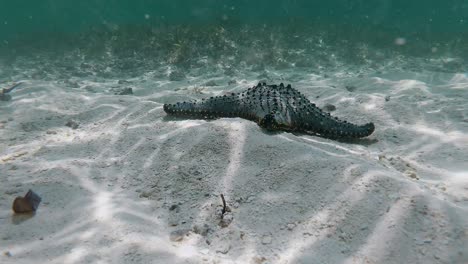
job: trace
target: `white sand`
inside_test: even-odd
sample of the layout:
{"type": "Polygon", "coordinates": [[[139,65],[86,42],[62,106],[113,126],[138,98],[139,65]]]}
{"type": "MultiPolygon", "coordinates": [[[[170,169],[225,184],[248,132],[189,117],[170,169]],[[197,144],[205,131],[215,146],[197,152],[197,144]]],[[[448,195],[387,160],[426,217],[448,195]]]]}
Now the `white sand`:
{"type": "Polygon", "coordinates": [[[0,103],[0,263],[468,263],[468,76],[462,73],[415,72],[394,70],[379,73],[329,72],[326,77],[296,70],[269,72],[273,81],[290,83],[320,106],[330,103],[338,108],[332,115],[357,123],[375,122],[376,131],[369,139],[356,143],[344,143],[312,136],[286,133],[267,134],[254,123],[239,118],[210,121],[167,119],[161,104],[222,94],[223,91],[237,91],[253,85],[258,81],[258,73],[242,73],[236,85],[227,85],[229,79],[220,73],[208,74],[202,69],[189,73],[184,81],[171,82],[160,74],[149,73],[122,85],[117,84],[117,79],[73,78],[79,87],[73,88],[60,81],[36,81],[25,78],[26,84],[11,93],[14,100],[0,103]],[[44,199],[33,218],[12,215],[11,204],[15,196],[24,195],[30,188],[44,199]],[[220,194],[224,194],[232,212],[225,216],[234,220],[226,227],[219,226],[220,194]],[[134,87],[134,95],[113,95],[112,87],[134,87]],[[80,124],[75,131],[64,125],[72,118],[80,124]],[[209,80],[214,80],[220,86],[203,86],[209,80]],[[346,91],[345,85],[356,86],[355,92],[346,91]]]}

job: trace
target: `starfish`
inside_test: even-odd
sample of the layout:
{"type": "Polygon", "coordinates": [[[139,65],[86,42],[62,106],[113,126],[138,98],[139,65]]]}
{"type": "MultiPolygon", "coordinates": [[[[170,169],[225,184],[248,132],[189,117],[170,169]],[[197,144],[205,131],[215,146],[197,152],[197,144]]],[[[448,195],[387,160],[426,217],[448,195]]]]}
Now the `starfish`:
{"type": "Polygon", "coordinates": [[[373,123],[369,123],[362,125],[357,125],[339,119],[323,111],[290,85],[284,86],[284,84],[276,85],[268,85],[264,82],[259,84],[240,93],[213,97],[199,101],[187,102],[180,102],[173,104],[164,104],[163,110],[170,115],[208,119],[227,117],[239,117],[256,122],[259,126],[270,131],[280,131],[299,132],[334,139],[345,139],[360,138],[368,136],[373,133],[375,127],[373,123]]]}

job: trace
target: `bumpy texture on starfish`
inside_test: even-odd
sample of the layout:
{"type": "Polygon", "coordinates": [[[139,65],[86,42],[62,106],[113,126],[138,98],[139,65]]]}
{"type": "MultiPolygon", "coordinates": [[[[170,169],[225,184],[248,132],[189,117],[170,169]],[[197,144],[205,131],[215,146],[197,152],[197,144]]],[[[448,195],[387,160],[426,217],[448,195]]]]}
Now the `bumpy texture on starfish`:
{"type": "Polygon", "coordinates": [[[173,115],[208,119],[224,117],[239,117],[254,121],[260,126],[268,130],[292,131],[305,133],[333,139],[350,138],[359,138],[368,136],[373,133],[375,128],[373,123],[369,123],[362,125],[356,125],[343,121],[324,112],[311,102],[298,91],[294,89],[289,85],[285,86],[281,83],[280,85],[266,85],[264,82],[259,84],[240,93],[213,97],[195,102],[179,102],[175,104],[164,104],[164,111],[169,114],[173,115]]]}

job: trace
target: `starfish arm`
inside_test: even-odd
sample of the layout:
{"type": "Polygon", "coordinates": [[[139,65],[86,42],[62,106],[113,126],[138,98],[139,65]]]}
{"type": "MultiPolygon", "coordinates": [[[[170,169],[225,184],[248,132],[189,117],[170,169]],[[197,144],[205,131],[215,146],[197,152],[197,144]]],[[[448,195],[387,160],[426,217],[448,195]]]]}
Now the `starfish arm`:
{"type": "Polygon", "coordinates": [[[313,104],[309,104],[299,113],[295,113],[295,126],[308,133],[314,134],[318,134],[324,137],[331,138],[359,138],[366,137],[373,133],[375,129],[374,123],[369,123],[362,125],[355,124],[344,121],[332,116],[328,113],[324,112],[313,104]]]}
{"type": "Polygon", "coordinates": [[[163,108],[165,112],[172,115],[211,119],[225,117],[240,117],[252,120],[251,113],[245,105],[239,100],[239,96],[233,93],[234,94],[207,98],[200,101],[184,102],[180,102],[173,104],[164,104],[163,108]]]}
{"type": "Polygon", "coordinates": [[[366,137],[370,135],[374,132],[375,128],[374,123],[369,123],[362,125],[357,125],[328,116],[329,117],[315,118],[311,121],[310,120],[306,121],[300,125],[306,132],[314,134],[318,134],[324,137],[329,138],[359,138],[366,137]]]}

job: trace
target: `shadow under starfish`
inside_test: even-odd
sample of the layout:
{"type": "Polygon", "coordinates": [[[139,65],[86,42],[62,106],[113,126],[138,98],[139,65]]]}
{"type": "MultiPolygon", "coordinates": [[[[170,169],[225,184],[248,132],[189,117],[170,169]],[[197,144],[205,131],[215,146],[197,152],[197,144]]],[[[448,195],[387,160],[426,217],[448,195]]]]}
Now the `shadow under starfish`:
{"type": "Polygon", "coordinates": [[[167,114],[175,116],[191,118],[212,119],[226,117],[239,117],[256,122],[259,126],[269,131],[284,131],[308,134],[342,141],[343,140],[347,141],[369,136],[374,132],[375,128],[374,123],[369,123],[362,125],[357,125],[339,119],[323,111],[290,85],[284,86],[282,82],[280,85],[268,85],[265,83],[259,83],[258,85],[237,94],[233,93],[229,95],[219,96],[192,102],[180,102],[173,104],[164,104],[164,110],[167,114]]]}

